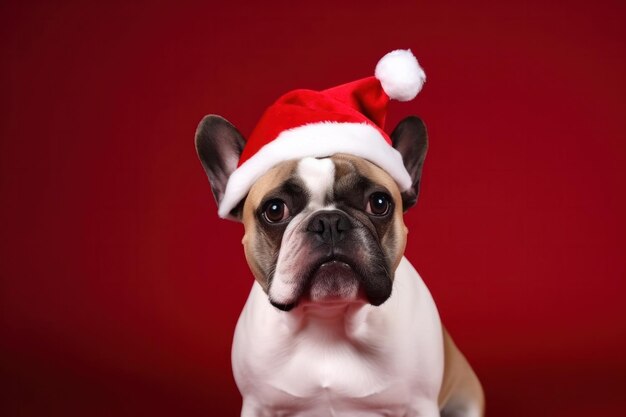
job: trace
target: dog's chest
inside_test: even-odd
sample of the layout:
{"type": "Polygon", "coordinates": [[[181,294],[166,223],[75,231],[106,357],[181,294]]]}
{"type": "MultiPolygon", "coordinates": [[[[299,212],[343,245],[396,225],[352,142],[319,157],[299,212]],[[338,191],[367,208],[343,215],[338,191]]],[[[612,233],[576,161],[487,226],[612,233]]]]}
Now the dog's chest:
{"type": "Polygon", "coordinates": [[[257,357],[254,363],[247,363],[248,372],[255,375],[254,387],[249,391],[252,397],[262,400],[263,406],[270,415],[280,415],[315,416],[326,415],[349,416],[358,411],[363,415],[378,416],[382,415],[395,416],[413,415],[407,411],[412,408],[419,379],[416,357],[410,358],[400,352],[392,352],[379,346],[339,337],[331,332],[310,329],[287,343],[281,343],[281,348],[257,357]]]}
{"type": "Polygon", "coordinates": [[[297,398],[317,398],[321,396],[329,400],[364,398],[385,393],[394,385],[392,381],[399,378],[388,378],[393,373],[396,377],[407,376],[393,359],[392,355],[377,342],[360,340],[354,335],[346,335],[345,330],[335,324],[323,323],[309,323],[307,329],[291,340],[284,340],[278,355],[268,355],[266,363],[272,363],[273,370],[268,379],[269,384],[279,390],[297,398]]]}

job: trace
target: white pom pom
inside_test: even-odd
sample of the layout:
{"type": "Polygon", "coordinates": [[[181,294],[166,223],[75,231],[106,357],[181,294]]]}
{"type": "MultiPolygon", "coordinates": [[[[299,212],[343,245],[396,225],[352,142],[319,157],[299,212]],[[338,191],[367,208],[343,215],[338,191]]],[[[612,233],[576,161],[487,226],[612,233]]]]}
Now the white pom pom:
{"type": "Polygon", "coordinates": [[[415,98],[421,89],[426,80],[426,76],[412,52],[408,50],[395,50],[385,55],[378,63],[375,70],[375,76],[381,83],[383,89],[390,98],[400,101],[409,101],[415,98]]]}

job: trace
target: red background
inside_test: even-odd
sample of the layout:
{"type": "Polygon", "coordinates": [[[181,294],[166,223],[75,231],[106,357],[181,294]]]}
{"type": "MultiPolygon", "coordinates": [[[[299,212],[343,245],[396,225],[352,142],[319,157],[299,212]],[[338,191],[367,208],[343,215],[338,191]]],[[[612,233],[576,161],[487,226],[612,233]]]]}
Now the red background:
{"type": "Polygon", "coordinates": [[[2,416],[235,416],[241,403],[231,375],[229,350],[234,327],[252,281],[241,249],[242,226],[219,218],[193,145],[194,127],[205,113],[222,114],[248,135],[264,108],[282,93],[294,88],[325,88],[372,74],[376,61],[391,49],[411,47],[426,70],[429,81],[416,101],[391,106],[388,129],[408,114],[418,114],[428,123],[431,141],[420,201],[406,217],[410,232],[407,254],[429,285],[446,324],[484,382],[490,416],[581,416],[622,414],[626,404],[625,254],[626,250],[626,107],[626,12],[623,2],[387,2],[262,2],[258,5],[199,4],[4,2],[0,5],[1,78],[0,145],[1,232],[0,236],[2,416]]]}

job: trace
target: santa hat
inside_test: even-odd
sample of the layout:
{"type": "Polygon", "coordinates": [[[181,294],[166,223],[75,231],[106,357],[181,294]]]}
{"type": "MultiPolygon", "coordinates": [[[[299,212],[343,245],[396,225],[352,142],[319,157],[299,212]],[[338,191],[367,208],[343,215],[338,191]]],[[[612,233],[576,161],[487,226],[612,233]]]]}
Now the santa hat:
{"type": "Polygon", "coordinates": [[[289,92],[281,97],[267,109],[250,136],[242,152],[237,169],[231,174],[218,210],[219,216],[225,219],[246,195],[256,180],[279,162],[307,157],[326,157],[338,153],[345,153],[361,157],[381,167],[395,180],[403,192],[412,186],[410,177],[404,166],[401,154],[392,147],[391,139],[383,129],[389,100],[410,101],[417,95],[425,81],[425,73],[410,50],[395,50],[385,55],[377,64],[374,76],[369,77],[321,91],[299,89],[289,92]]]}

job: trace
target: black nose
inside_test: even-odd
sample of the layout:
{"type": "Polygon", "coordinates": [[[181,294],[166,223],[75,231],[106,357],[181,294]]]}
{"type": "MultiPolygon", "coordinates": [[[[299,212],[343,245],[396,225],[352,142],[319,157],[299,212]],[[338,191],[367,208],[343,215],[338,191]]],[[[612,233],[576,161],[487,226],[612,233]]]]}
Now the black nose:
{"type": "Polygon", "coordinates": [[[341,240],[345,237],[345,232],[352,228],[351,222],[343,212],[336,210],[331,211],[323,211],[313,216],[306,229],[310,232],[315,233],[318,238],[325,243],[333,244],[341,240]]]}

